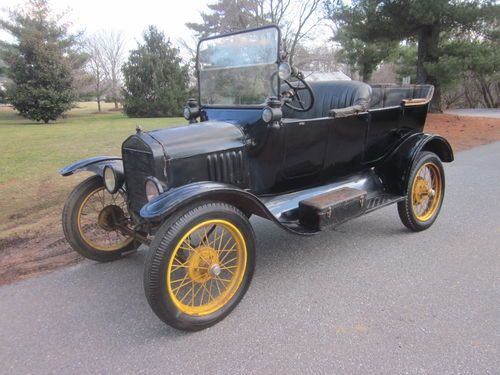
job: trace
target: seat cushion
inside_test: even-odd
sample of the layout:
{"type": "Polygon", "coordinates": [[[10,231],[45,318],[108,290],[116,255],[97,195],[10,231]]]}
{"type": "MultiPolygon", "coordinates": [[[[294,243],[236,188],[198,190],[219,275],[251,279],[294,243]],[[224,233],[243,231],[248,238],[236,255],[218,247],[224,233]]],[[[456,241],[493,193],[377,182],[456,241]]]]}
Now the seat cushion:
{"type": "MultiPolygon", "coordinates": [[[[293,118],[306,119],[322,117],[328,117],[330,109],[338,109],[358,105],[367,110],[369,106],[371,94],[371,87],[365,83],[357,81],[346,81],[316,81],[308,82],[314,92],[315,100],[313,107],[308,112],[300,112],[292,110],[284,106],[283,109],[283,116],[286,118],[293,118]]],[[[300,91],[299,94],[307,104],[308,98],[304,91],[300,91]]]]}
{"type": "Polygon", "coordinates": [[[374,84],[372,87],[372,92],[370,104],[370,109],[384,108],[389,107],[400,106],[403,100],[408,99],[431,99],[434,89],[432,85],[409,85],[399,86],[392,84],[374,84]]]}

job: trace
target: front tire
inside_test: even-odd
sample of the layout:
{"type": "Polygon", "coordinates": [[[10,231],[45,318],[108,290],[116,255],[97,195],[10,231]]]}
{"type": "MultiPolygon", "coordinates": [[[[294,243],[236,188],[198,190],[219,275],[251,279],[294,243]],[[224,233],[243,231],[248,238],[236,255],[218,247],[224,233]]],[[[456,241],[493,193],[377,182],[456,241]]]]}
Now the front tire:
{"type": "Polygon", "coordinates": [[[66,200],[62,216],[62,224],[65,237],[73,249],[86,258],[101,262],[105,262],[119,259],[126,253],[136,249],[133,236],[123,234],[113,223],[117,217],[125,224],[130,222],[127,212],[126,202],[121,192],[112,195],[105,189],[103,181],[100,176],[95,175],[88,178],[75,187],[66,200]]]}
{"type": "Polygon", "coordinates": [[[214,202],[191,207],[166,221],[158,231],[152,243],[145,263],[144,276],[144,286],[147,299],[155,314],[164,322],[175,328],[188,331],[197,331],[213,325],[223,319],[235,308],[246,292],[253,276],[255,261],[255,242],[253,230],[246,216],[239,209],[227,204],[214,202]]]}
{"type": "Polygon", "coordinates": [[[444,170],[441,161],[437,155],[431,152],[426,151],[419,154],[413,164],[407,186],[405,200],[398,203],[398,212],[401,220],[404,225],[411,230],[416,232],[424,230],[430,227],[436,220],[441,208],[445,191],[445,179],[444,170]]]}

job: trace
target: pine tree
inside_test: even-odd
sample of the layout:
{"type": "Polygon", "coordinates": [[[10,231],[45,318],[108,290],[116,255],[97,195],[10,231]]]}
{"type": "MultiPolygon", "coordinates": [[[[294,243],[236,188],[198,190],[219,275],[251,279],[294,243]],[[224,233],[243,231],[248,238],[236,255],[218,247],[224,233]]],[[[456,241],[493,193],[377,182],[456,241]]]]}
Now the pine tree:
{"type": "Polygon", "coordinates": [[[346,63],[353,71],[358,72],[363,81],[369,81],[372,74],[380,63],[392,55],[397,47],[398,41],[393,38],[381,37],[373,38],[373,29],[377,28],[381,22],[379,11],[379,7],[380,1],[374,0],[358,0],[348,5],[341,2],[326,2],[326,8],[329,18],[334,22],[336,27],[333,39],[340,43],[339,57],[340,61],[346,63]]]}
{"type": "Polygon", "coordinates": [[[12,35],[15,41],[11,43],[3,43],[1,53],[2,58],[8,66],[7,76],[11,80],[6,93],[7,99],[22,116],[37,121],[47,123],[60,117],[63,113],[71,108],[75,96],[73,86],[73,71],[83,64],[81,55],[75,52],[77,36],[68,33],[68,25],[60,22],[60,18],[52,15],[47,0],[30,0],[24,10],[11,11],[8,20],[0,20],[0,27],[12,35]]]}
{"type": "Polygon", "coordinates": [[[434,110],[441,110],[441,81],[436,67],[438,66],[444,39],[458,36],[471,32],[481,34],[484,24],[499,14],[500,6],[491,0],[354,0],[348,4],[336,6],[337,0],[325,0],[325,4],[331,11],[329,15],[333,18],[347,19],[346,26],[350,29],[351,33],[368,45],[379,41],[390,40],[398,41],[410,39],[416,41],[417,45],[416,77],[418,83],[429,83],[435,86],[433,105],[434,110]],[[357,14],[359,8],[367,7],[372,10],[372,22],[367,22],[368,19],[347,18],[351,14],[357,14]]]}
{"type": "Polygon", "coordinates": [[[126,114],[131,117],[160,117],[179,116],[182,112],[183,106],[187,97],[188,74],[187,67],[183,65],[177,48],[173,47],[171,42],[164,37],[166,36],[154,26],[150,26],[144,34],[144,44],[140,44],[137,49],[133,50],[123,67],[124,81],[124,109],[126,114]]]}

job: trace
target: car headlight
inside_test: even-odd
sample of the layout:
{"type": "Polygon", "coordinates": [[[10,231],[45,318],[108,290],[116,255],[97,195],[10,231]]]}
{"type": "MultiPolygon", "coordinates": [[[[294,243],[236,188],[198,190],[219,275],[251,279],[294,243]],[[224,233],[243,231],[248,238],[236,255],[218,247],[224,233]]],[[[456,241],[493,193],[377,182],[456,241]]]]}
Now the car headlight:
{"type": "Polygon", "coordinates": [[[271,108],[267,107],[263,109],[262,116],[262,120],[266,123],[268,123],[272,121],[273,119],[273,112],[271,108]]]}
{"type": "MultiPolygon", "coordinates": [[[[282,116],[282,112],[280,107],[273,108],[269,106],[268,106],[263,109],[262,114],[262,120],[266,123],[274,122],[278,122],[281,120],[282,116]]],[[[274,104],[276,103],[268,102],[270,104],[274,104]]],[[[280,101],[278,105],[282,104],[280,103],[280,101]]]]}
{"type": "Polygon", "coordinates": [[[145,183],[145,187],[146,195],[148,202],[150,201],[164,192],[163,186],[157,178],[153,177],[148,177],[145,183]]]}
{"type": "Polygon", "coordinates": [[[118,191],[123,184],[123,177],[121,173],[120,173],[114,168],[110,165],[105,165],[103,172],[103,178],[105,187],[109,193],[114,194],[118,191]]]}
{"type": "Polygon", "coordinates": [[[193,98],[189,98],[183,110],[183,117],[191,123],[196,123],[197,119],[200,115],[200,109],[197,100],[193,98]]]}
{"type": "Polygon", "coordinates": [[[278,68],[278,72],[280,79],[285,80],[289,79],[291,76],[292,74],[292,70],[291,66],[287,63],[284,62],[280,63],[278,68]]]}

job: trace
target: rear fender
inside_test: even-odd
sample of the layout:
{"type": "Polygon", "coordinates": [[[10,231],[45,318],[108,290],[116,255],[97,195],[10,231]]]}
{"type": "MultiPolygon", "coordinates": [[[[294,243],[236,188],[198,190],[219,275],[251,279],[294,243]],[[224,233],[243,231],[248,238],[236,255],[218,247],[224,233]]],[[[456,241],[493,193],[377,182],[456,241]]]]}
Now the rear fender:
{"type": "Polygon", "coordinates": [[[401,143],[384,161],[380,166],[376,167],[376,172],[380,177],[387,191],[394,194],[405,195],[407,187],[412,165],[418,154],[423,151],[429,151],[433,152],[444,162],[452,162],[454,159],[453,151],[448,141],[444,138],[438,135],[420,133],[416,133],[405,139],[401,143]]]}
{"type": "Polygon", "coordinates": [[[106,165],[109,165],[113,167],[119,172],[123,172],[123,163],[121,157],[103,156],[90,157],[92,158],[83,159],[66,166],[59,171],[62,176],[68,176],[81,171],[89,171],[94,173],[102,177],[103,175],[103,170],[106,165]]]}

